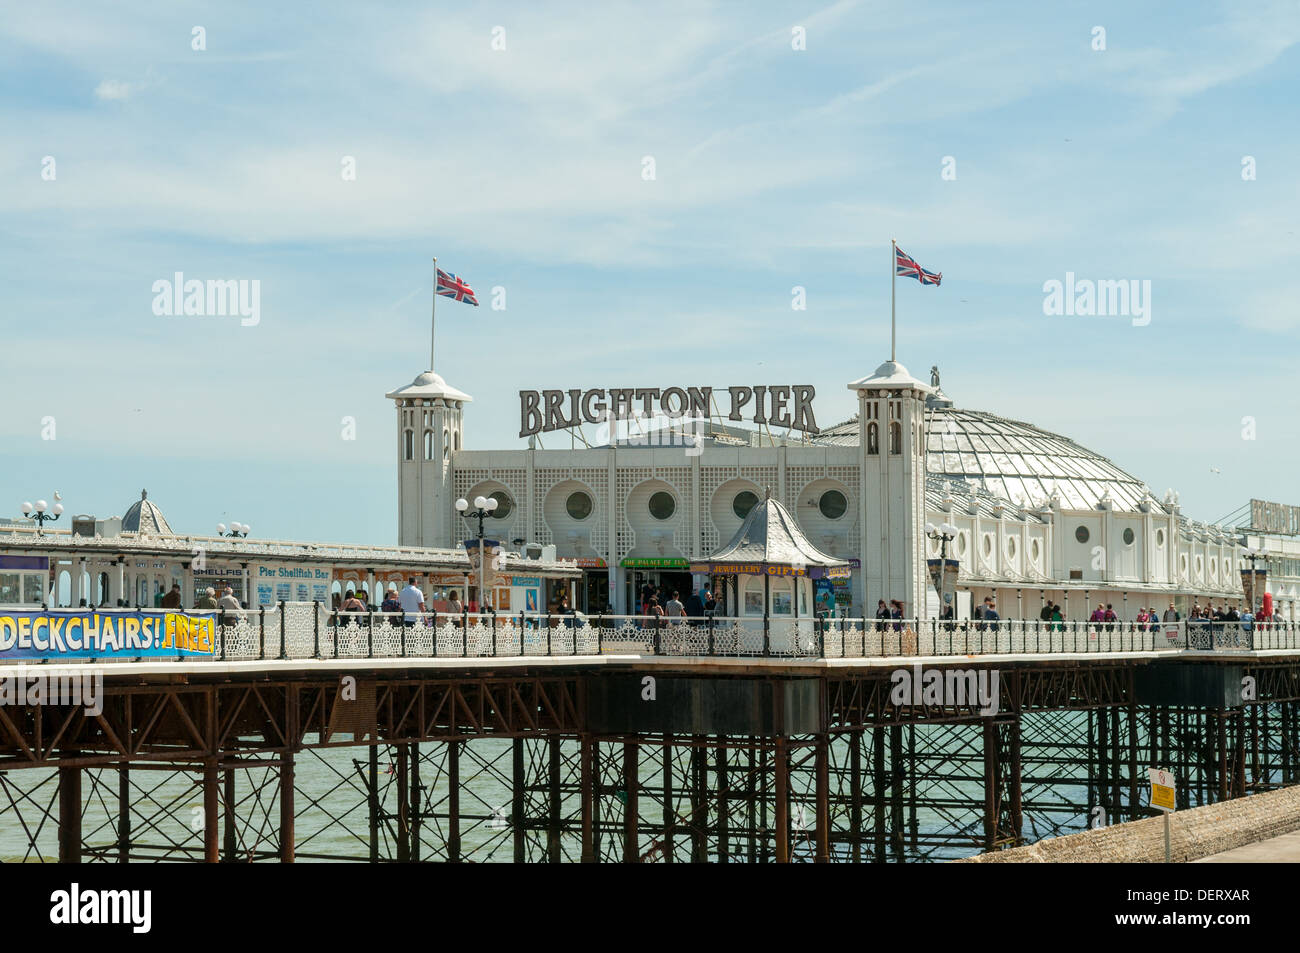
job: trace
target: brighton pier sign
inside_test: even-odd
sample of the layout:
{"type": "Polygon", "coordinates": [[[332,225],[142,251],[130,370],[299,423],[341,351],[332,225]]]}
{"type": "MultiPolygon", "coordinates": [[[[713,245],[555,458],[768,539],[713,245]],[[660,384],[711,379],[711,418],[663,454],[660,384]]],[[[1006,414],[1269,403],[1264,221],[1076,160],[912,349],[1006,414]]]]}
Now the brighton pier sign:
{"type": "MultiPolygon", "coordinates": [[[[629,388],[520,391],[521,428],[520,437],[576,427],[584,423],[597,424],[655,416],[656,412],[671,419],[684,418],[706,419],[711,417],[714,389],[709,387],[629,388]]],[[[757,385],[726,387],[730,402],[727,419],[736,422],[749,418],[754,424],[782,427],[814,434],[818,432],[812,405],[816,389],[810,385],[757,385]]]]}

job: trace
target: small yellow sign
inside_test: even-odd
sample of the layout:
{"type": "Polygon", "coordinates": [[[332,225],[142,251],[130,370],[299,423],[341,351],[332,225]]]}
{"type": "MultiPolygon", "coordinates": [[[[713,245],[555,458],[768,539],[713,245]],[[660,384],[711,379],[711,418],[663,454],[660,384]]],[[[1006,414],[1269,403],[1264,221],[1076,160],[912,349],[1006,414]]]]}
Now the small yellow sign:
{"type": "Polygon", "coordinates": [[[1162,811],[1171,812],[1176,810],[1175,801],[1175,781],[1173,775],[1165,770],[1151,768],[1148,773],[1151,785],[1151,806],[1162,811]]]}

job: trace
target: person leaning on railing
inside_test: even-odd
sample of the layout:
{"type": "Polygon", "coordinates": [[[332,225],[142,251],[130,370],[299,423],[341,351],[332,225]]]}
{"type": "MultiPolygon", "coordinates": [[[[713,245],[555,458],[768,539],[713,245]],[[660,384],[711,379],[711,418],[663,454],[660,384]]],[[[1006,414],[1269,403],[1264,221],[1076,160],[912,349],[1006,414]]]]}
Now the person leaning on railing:
{"type": "Polygon", "coordinates": [[[353,590],[348,590],[340,607],[340,611],[343,615],[347,625],[358,625],[360,615],[367,613],[368,609],[365,603],[358,598],[353,590]]]}

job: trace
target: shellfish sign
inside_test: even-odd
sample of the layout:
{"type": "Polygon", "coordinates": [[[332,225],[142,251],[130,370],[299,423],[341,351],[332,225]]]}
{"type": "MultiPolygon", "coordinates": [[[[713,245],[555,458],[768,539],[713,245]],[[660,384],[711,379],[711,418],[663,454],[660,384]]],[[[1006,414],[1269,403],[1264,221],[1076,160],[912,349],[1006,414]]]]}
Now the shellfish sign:
{"type": "MultiPolygon", "coordinates": [[[[520,391],[521,428],[520,437],[590,424],[608,423],[612,420],[644,419],[655,416],[656,410],[665,417],[707,419],[711,417],[715,389],[709,387],[670,387],[666,388],[632,388],[520,391]]],[[[756,385],[726,387],[729,404],[727,419],[740,422],[748,417],[754,424],[775,426],[811,433],[818,433],[812,405],[816,389],[811,385],[756,385]]]]}

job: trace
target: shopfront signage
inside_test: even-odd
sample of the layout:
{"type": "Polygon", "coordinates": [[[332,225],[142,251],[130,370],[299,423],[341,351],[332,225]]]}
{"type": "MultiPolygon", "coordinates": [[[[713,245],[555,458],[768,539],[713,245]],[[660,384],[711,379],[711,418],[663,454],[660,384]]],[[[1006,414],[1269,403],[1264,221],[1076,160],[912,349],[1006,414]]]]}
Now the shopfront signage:
{"type": "MultiPolygon", "coordinates": [[[[714,389],[710,387],[670,387],[666,388],[629,388],[520,391],[521,422],[520,437],[590,424],[606,424],[612,421],[651,418],[659,414],[671,419],[689,418],[708,419],[713,416],[714,389]]],[[[811,385],[729,386],[717,396],[728,405],[727,419],[734,421],[749,419],[754,423],[814,433],[818,432],[812,405],[816,389],[811,385]]]]}
{"type": "Polygon", "coordinates": [[[690,566],[688,560],[668,557],[638,558],[629,557],[622,560],[619,565],[624,568],[655,569],[686,569],[690,566]]]}

